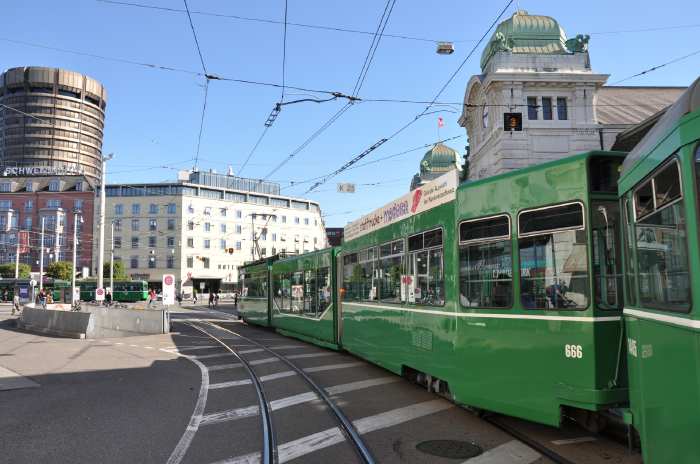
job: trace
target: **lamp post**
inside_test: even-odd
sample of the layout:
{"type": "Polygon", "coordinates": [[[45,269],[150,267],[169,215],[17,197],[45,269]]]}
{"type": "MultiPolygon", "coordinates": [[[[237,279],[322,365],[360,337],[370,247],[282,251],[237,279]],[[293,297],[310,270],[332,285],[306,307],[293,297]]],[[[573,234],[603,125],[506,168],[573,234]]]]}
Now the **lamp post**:
{"type": "Polygon", "coordinates": [[[107,161],[112,159],[114,155],[111,153],[102,157],[100,195],[100,206],[98,226],[99,228],[98,254],[97,273],[97,288],[104,288],[104,265],[104,239],[106,192],[105,188],[106,178],[106,171],[107,161]]]}
{"type": "Polygon", "coordinates": [[[76,288],[77,258],[77,238],[78,220],[83,224],[83,219],[80,210],[75,210],[74,213],[73,241],[72,271],[72,284],[71,305],[74,306],[76,302],[75,299],[76,288]]]}
{"type": "Polygon", "coordinates": [[[111,228],[110,251],[110,292],[113,298],[114,292],[114,219],[111,222],[111,228]]]}

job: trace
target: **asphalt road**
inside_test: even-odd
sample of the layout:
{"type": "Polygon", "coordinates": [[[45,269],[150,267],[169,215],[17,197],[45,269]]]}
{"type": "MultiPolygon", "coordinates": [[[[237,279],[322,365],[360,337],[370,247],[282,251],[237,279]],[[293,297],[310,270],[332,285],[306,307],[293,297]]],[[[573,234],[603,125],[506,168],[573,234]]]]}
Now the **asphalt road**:
{"type": "MultiPolygon", "coordinates": [[[[29,334],[15,330],[4,307],[0,306],[0,368],[39,384],[26,388],[4,390],[0,379],[0,461],[12,463],[58,462],[143,463],[190,463],[257,462],[261,447],[261,425],[255,392],[245,371],[230,350],[212,338],[211,334],[251,362],[273,407],[272,418],[278,444],[280,462],[329,463],[358,462],[354,450],[337,430],[337,423],[324,404],[310,393],[309,387],[282,362],[224,329],[230,329],[275,349],[291,359],[323,386],[355,425],[378,463],[417,463],[526,464],[550,462],[546,458],[474,415],[384,370],[345,353],[327,350],[237,322],[234,307],[224,303],[211,312],[205,306],[172,309],[173,330],[172,334],[93,341],[60,339],[29,334]],[[416,446],[428,440],[451,440],[478,445],[485,453],[471,460],[439,457],[420,451],[416,446]]],[[[585,444],[598,450],[612,446],[612,462],[635,462],[616,459],[621,447],[596,439],[585,444]]],[[[601,462],[590,455],[574,462],[601,462]]],[[[546,428],[548,441],[559,432],[546,428]]],[[[580,438],[580,431],[573,431],[566,438],[580,438]]]]}

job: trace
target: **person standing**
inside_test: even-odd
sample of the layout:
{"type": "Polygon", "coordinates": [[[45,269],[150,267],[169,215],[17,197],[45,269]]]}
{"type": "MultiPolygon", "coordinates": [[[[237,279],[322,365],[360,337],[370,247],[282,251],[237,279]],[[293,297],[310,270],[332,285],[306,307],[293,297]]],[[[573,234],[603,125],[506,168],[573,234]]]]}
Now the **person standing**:
{"type": "Polygon", "coordinates": [[[39,302],[42,308],[45,309],[46,309],[47,298],[46,293],[44,289],[41,289],[39,293],[39,302]]]}
{"type": "Polygon", "coordinates": [[[214,301],[214,307],[218,307],[219,304],[220,294],[218,290],[215,294],[214,301]]]}
{"type": "Polygon", "coordinates": [[[112,303],[112,295],[111,291],[107,291],[105,295],[105,306],[109,307],[112,303]]]}
{"type": "Polygon", "coordinates": [[[16,312],[20,313],[20,299],[18,294],[16,292],[13,298],[13,304],[12,315],[16,314],[14,313],[16,312]]]}
{"type": "Polygon", "coordinates": [[[234,292],[234,306],[237,307],[238,299],[238,292],[236,292],[238,291],[234,292]]]}
{"type": "Polygon", "coordinates": [[[210,290],[208,301],[208,306],[209,308],[213,308],[214,306],[214,300],[215,296],[214,292],[211,292],[210,290]]]}
{"type": "Polygon", "coordinates": [[[193,304],[196,305],[197,303],[198,298],[197,297],[197,290],[195,289],[193,289],[193,304]]]}
{"type": "Polygon", "coordinates": [[[149,291],[149,299],[148,306],[150,309],[156,300],[157,302],[157,296],[155,291],[152,287],[149,291]]]}

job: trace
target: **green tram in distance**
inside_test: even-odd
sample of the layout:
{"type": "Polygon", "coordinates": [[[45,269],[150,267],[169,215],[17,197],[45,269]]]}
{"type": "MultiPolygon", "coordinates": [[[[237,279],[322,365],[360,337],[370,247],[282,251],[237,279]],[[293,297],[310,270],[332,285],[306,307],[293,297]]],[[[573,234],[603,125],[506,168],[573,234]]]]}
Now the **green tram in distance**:
{"type": "MultiPolygon", "coordinates": [[[[137,302],[147,300],[148,296],[148,282],[138,280],[130,281],[118,281],[114,280],[114,288],[112,293],[113,297],[113,301],[124,302],[137,302]]],[[[76,285],[80,287],[80,299],[83,301],[95,301],[96,281],[78,281],[76,285]]]]}
{"type": "Polygon", "coordinates": [[[620,204],[624,211],[625,323],[627,331],[627,356],[629,368],[630,398],[633,425],[641,436],[644,463],[700,463],[700,322],[700,232],[699,225],[700,185],[700,80],[698,78],[647,134],[625,160],[619,184],[620,204]]]}
{"type": "MultiPolygon", "coordinates": [[[[31,288],[30,283],[31,279],[27,278],[23,279],[3,278],[0,281],[0,297],[7,290],[7,302],[12,302],[14,297],[14,292],[16,288],[27,288],[27,296],[31,298],[31,288]]],[[[43,286],[46,290],[51,292],[51,295],[54,301],[61,301],[63,293],[63,289],[70,287],[70,282],[63,280],[44,277],[43,286]]],[[[35,288],[35,293],[38,294],[39,290],[38,282],[35,288]]]]}

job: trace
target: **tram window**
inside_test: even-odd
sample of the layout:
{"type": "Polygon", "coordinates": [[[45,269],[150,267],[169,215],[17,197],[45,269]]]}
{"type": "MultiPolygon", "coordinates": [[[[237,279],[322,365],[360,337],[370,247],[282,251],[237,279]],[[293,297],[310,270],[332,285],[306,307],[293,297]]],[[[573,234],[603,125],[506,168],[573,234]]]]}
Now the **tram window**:
{"type": "Polygon", "coordinates": [[[352,255],[349,255],[344,258],[343,275],[343,280],[345,291],[344,299],[348,301],[367,300],[377,300],[377,294],[376,287],[374,284],[374,249],[371,248],[352,255]]]}
{"type": "Polygon", "coordinates": [[[403,240],[396,240],[379,247],[379,258],[377,262],[377,272],[379,292],[379,298],[381,302],[399,303],[406,299],[402,295],[402,277],[404,276],[403,255],[403,240]]]}
{"type": "Polygon", "coordinates": [[[592,257],[594,281],[594,295],[596,305],[603,309],[621,309],[621,302],[619,297],[622,279],[619,247],[617,243],[619,215],[618,202],[610,201],[593,202],[592,209],[592,257]]]}
{"type": "Polygon", "coordinates": [[[687,237],[685,227],[685,215],[682,200],[659,209],[636,223],[636,242],[638,269],[638,289],[640,306],[675,311],[688,311],[690,303],[690,279],[688,263],[687,237]]]}
{"type": "Polygon", "coordinates": [[[680,197],[681,195],[680,181],[677,163],[672,163],[654,177],[654,183],[655,201],[656,209],[680,197]]]}
{"type": "Polygon", "coordinates": [[[290,307],[291,312],[299,314],[304,311],[304,271],[298,271],[290,274],[290,288],[291,292],[290,307]]]}
{"type": "Polygon", "coordinates": [[[570,203],[567,204],[523,212],[519,214],[519,231],[521,235],[530,234],[538,234],[552,231],[577,228],[584,228],[583,206],[579,203],[570,203]]]}
{"type": "Polygon", "coordinates": [[[314,270],[304,270],[303,299],[304,303],[303,306],[304,314],[315,317],[316,316],[317,304],[316,281],[316,274],[314,270]]]}
{"type": "Polygon", "coordinates": [[[274,290],[274,294],[273,299],[276,309],[282,312],[291,312],[291,282],[289,274],[277,274],[273,276],[274,290]]]}
{"type": "Polygon", "coordinates": [[[508,216],[499,216],[498,217],[467,221],[460,224],[460,242],[469,242],[461,244],[459,253],[460,263],[460,304],[465,307],[496,308],[510,307],[512,303],[512,270],[510,230],[508,216]]]}
{"type": "Polygon", "coordinates": [[[520,274],[521,288],[521,304],[527,309],[584,309],[588,306],[589,292],[587,246],[583,215],[583,207],[579,202],[524,212],[519,215],[519,233],[529,235],[519,239],[520,274]]]}
{"type": "Polygon", "coordinates": [[[491,240],[510,236],[509,220],[507,216],[501,216],[497,217],[471,221],[462,222],[459,227],[460,237],[460,242],[484,240],[491,240]]]}
{"type": "Polygon", "coordinates": [[[444,288],[443,261],[442,230],[438,235],[437,230],[431,231],[409,237],[408,272],[406,280],[406,298],[409,303],[424,305],[440,306],[444,304],[444,288]],[[418,244],[426,246],[426,243],[437,244],[427,248],[417,249],[418,244]]]}
{"type": "Polygon", "coordinates": [[[244,282],[247,287],[247,297],[252,298],[263,298],[267,297],[267,275],[266,271],[261,273],[252,273],[250,277],[244,282]]]}
{"type": "Polygon", "coordinates": [[[332,302],[331,283],[330,270],[327,266],[322,268],[317,269],[317,277],[318,308],[318,315],[320,316],[329,306],[332,302]]]}
{"type": "Polygon", "coordinates": [[[638,218],[646,215],[653,211],[654,207],[654,198],[652,182],[650,180],[636,190],[635,197],[635,203],[636,217],[638,218]]]}
{"type": "Polygon", "coordinates": [[[621,162],[619,158],[596,157],[592,157],[589,161],[590,184],[591,192],[617,193],[617,183],[619,179],[619,169],[621,162]]]}

